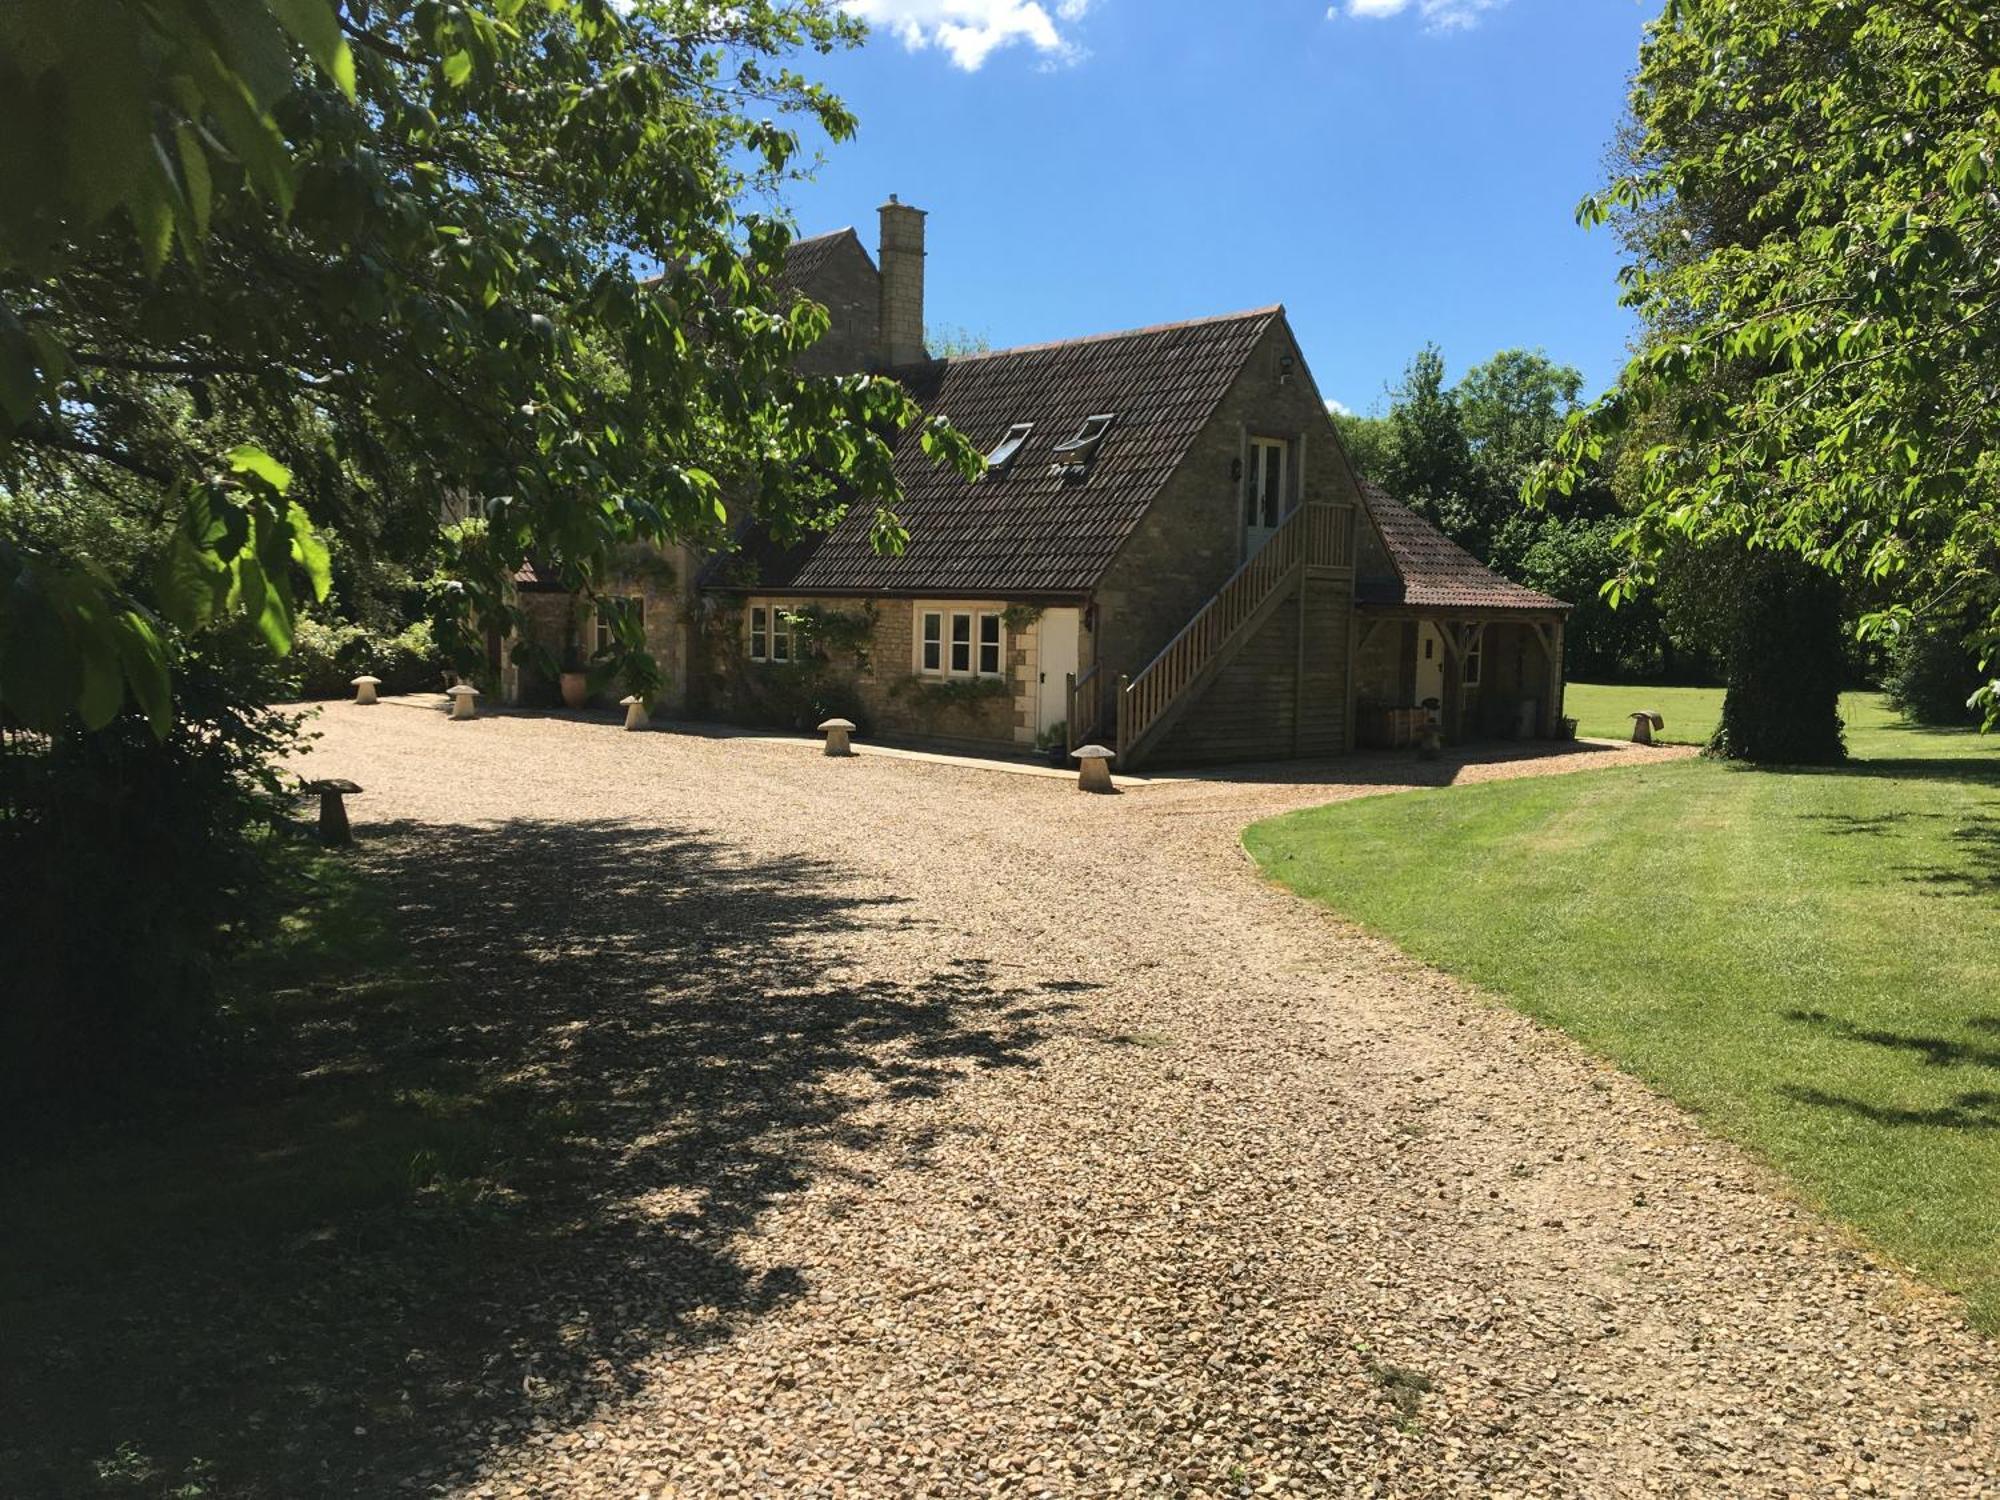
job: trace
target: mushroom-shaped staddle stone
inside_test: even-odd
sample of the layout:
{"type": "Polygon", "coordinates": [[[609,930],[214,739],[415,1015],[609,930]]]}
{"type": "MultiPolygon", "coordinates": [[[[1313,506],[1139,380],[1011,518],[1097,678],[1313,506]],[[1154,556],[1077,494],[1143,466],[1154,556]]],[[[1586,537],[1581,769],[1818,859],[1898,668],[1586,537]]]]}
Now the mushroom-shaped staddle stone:
{"type": "Polygon", "coordinates": [[[377,690],[382,679],[371,675],[364,675],[353,678],[351,684],[355,689],[355,704],[360,705],[375,705],[378,701],[377,690]]]}
{"type": "Polygon", "coordinates": [[[360,795],[363,790],[357,783],[342,779],[325,779],[305,783],[302,790],[309,794],[317,794],[320,799],[319,832],[322,842],[331,845],[344,845],[351,842],[351,830],[344,804],[345,795],[360,795]]]}
{"type": "Polygon", "coordinates": [[[1655,711],[1647,710],[1633,712],[1630,716],[1633,721],[1632,743],[1648,745],[1653,743],[1653,731],[1664,728],[1664,717],[1655,711]]]}
{"type": "Polygon", "coordinates": [[[1110,793],[1115,790],[1110,773],[1110,763],[1115,757],[1115,752],[1101,745],[1092,744],[1074,750],[1072,754],[1079,763],[1079,790],[1098,793],[1110,793]]]}
{"type": "Polygon", "coordinates": [[[852,755],[851,738],[856,728],[854,723],[845,719],[835,718],[821,723],[818,728],[826,737],[824,755],[831,757],[846,757],[852,755]]]}
{"type": "Polygon", "coordinates": [[[629,731],[641,730],[647,727],[649,716],[649,709],[645,700],[637,696],[628,696],[621,700],[621,705],[626,711],[624,728],[629,731]]]}
{"type": "Polygon", "coordinates": [[[476,703],[479,696],[478,690],[468,684],[459,684],[447,690],[452,700],[451,717],[455,720],[470,720],[476,717],[476,703]]]}

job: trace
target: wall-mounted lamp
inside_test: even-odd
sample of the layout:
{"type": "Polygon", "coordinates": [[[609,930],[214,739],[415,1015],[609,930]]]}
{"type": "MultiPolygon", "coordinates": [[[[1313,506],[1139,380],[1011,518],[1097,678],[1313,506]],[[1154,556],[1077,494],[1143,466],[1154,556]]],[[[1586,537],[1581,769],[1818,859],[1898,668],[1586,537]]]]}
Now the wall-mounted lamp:
{"type": "Polygon", "coordinates": [[[1243,471],[1243,462],[1240,456],[1231,460],[1230,475],[1232,482],[1237,482],[1242,479],[1243,471]]]}
{"type": "Polygon", "coordinates": [[[1295,362],[1293,356],[1285,353],[1281,358],[1279,366],[1279,384],[1288,386],[1291,381],[1295,362]]]}

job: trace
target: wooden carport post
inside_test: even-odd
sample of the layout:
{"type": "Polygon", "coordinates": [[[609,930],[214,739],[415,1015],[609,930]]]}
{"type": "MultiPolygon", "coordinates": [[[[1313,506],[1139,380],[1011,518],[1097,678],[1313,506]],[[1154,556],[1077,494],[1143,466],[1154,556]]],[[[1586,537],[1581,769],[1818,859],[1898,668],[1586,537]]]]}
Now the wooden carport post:
{"type": "Polygon", "coordinates": [[[1546,673],[1540,731],[1543,738],[1553,738],[1562,715],[1563,698],[1562,649],[1563,623],[1560,619],[1546,623],[1529,621],[1545,657],[1546,673]]]}
{"type": "Polygon", "coordinates": [[[1467,622],[1461,626],[1439,621],[1439,634],[1445,643],[1447,651],[1445,701],[1442,714],[1448,726],[1450,741],[1454,744],[1462,743],[1465,688],[1463,677],[1465,660],[1474,642],[1482,636],[1485,628],[1484,622],[1467,622]]]}

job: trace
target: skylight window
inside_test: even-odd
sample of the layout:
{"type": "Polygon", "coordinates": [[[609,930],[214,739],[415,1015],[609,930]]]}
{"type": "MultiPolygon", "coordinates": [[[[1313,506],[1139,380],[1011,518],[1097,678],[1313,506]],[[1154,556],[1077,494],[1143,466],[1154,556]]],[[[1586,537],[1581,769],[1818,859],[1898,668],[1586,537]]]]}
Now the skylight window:
{"type": "Polygon", "coordinates": [[[1058,464],[1075,465],[1087,464],[1116,420],[1115,414],[1100,414],[1087,417],[1076,435],[1055,447],[1054,458],[1058,464]]]}
{"type": "Polygon", "coordinates": [[[1033,429],[1033,423],[1019,423],[1011,426],[1003,439],[985,458],[989,472],[1003,472],[1017,457],[1033,429]]]}

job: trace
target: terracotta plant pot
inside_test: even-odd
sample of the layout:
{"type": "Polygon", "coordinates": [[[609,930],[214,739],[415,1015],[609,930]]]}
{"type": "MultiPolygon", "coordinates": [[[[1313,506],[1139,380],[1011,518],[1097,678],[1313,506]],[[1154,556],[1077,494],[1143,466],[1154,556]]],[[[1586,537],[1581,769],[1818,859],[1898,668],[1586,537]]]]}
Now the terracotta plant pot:
{"type": "Polygon", "coordinates": [[[581,710],[588,700],[588,678],[585,672],[563,672],[560,676],[560,694],[565,707],[571,710],[581,710]]]}

